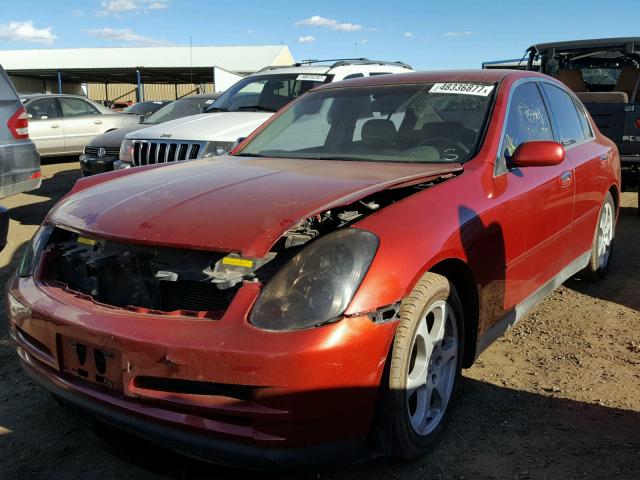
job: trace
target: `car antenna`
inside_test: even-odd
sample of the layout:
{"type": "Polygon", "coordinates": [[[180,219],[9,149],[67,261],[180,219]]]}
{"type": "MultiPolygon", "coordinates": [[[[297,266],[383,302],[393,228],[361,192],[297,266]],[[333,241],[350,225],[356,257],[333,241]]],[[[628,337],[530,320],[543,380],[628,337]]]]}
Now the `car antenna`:
{"type": "Polygon", "coordinates": [[[520,70],[520,65],[527,55],[529,51],[529,49],[526,49],[523,56],[522,57],[518,63],[516,69],[520,70]]]}

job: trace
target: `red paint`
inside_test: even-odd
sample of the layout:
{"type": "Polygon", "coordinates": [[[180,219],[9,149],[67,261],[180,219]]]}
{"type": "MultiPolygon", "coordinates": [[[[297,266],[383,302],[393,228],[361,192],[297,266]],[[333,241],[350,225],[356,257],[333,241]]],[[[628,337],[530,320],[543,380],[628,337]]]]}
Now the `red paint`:
{"type": "MultiPolygon", "coordinates": [[[[304,331],[268,333],[249,324],[246,318],[260,290],[258,283],[245,283],[220,320],[142,313],[106,307],[28,278],[11,280],[8,291],[31,309],[31,314],[18,312],[10,319],[20,347],[34,357],[21,357],[61,389],[148,420],[251,444],[286,447],[368,436],[372,424],[378,390],[396,324],[374,324],[364,313],[405,298],[422,274],[446,259],[464,262],[473,273],[480,301],[479,335],[591,247],[600,205],[608,189],[620,191],[620,163],[615,145],[596,130],[596,139],[567,150],[563,161],[499,175],[493,174],[510,90],[518,79],[541,76],[533,72],[473,71],[380,76],[347,82],[352,85],[454,81],[499,82],[493,112],[479,155],[466,163],[461,174],[457,165],[362,164],[338,162],[228,157],[169,166],[140,168],[92,177],[78,182],[72,192],[52,210],[47,220],[93,235],[133,242],[237,252],[262,257],[287,228],[310,215],[396,185],[455,171],[456,176],[369,215],[354,226],[377,233],[381,243],[375,258],[345,317],[334,324],[304,331]],[[122,355],[122,393],[110,393],[61,374],[60,337],[76,339],[122,355]],[[251,400],[151,391],[134,384],[136,375],[196,380],[249,387],[251,400]],[[571,181],[560,181],[567,171],[571,181]]],[[[539,145],[528,156],[530,164],[534,154],[561,155],[557,144],[539,145]]]]}

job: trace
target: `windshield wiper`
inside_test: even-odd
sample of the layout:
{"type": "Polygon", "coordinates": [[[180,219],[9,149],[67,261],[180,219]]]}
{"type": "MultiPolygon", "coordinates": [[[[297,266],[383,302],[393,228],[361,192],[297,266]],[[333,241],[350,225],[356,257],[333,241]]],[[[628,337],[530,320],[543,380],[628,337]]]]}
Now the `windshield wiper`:
{"type": "Polygon", "coordinates": [[[270,155],[266,155],[254,153],[239,153],[234,155],[234,156],[243,157],[254,157],[259,158],[266,157],[270,157],[270,155]]]}
{"type": "Polygon", "coordinates": [[[203,111],[205,112],[203,113],[218,112],[228,112],[229,110],[228,108],[220,107],[215,107],[211,106],[213,107],[209,107],[203,111]]]}
{"type": "Polygon", "coordinates": [[[245,110],[268,111],[269,112],[276,112],[279,110],[276,108],[259,105],[248,105],[246,106],[242,106],[238,107],[235,109],[236,111],[245,110]]]}

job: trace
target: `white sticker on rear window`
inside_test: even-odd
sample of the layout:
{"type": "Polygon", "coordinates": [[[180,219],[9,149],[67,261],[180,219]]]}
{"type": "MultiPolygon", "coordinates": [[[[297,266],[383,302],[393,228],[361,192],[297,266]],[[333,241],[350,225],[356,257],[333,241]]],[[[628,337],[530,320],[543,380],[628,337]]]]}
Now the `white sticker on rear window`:
{"type": "Polygon", "coordinates": [[[492,91],[494,87],[493,85],[486,85],[467,83],[435,83],[430,90],[430,93],[436,93],[459,94],[465,95],[488,96],[492,91]]]}
{"type": "Polygon", "coordinates": [[[210,100],[206,100],[205,103],[206,104],[208,105],[213,103],[214,101],[214,99],[208,99],[210,100]]]}
{"type": "Polygon", "coordinates": [[[301,81],[306,81],[323,82],[326,80],[327,76],[325,75],[302,74],[301,74],[297,76],[296,80],[301,81]]]}

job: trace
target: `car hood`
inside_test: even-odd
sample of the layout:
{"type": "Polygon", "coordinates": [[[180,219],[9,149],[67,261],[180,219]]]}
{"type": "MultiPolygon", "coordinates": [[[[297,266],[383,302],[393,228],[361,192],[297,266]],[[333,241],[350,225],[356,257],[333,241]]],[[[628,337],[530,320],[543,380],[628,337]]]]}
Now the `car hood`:
{"type": "Polygon", "coordinates": [[[162,123],[131,134],[126,138],[141,139],[161,139],[203,141],[223,141],[234,142],[240,137],[246,137],[273,115],[272,113],[258,112],[219,112],[200,114],[181,118],[162,123]]]}
{"type": "Polygon", "coordinates": [[[131,127],[121,128],[114,130],[108,132],[95,137],[89,142],[88,146],[103,147],[120,147],[121,144],[124,138],[127,134],[140,129],[145,128],[145,125],[137,125],[139,126],[131,127]]]}
{"type": "Polygon", "coordinates": [[[351,203],[377,191],[462,170],[461,164],[402,164],[349,162],[341,161],[274,159],[223,156],[147,169],[141,167],[138,172],[112,176],[107,180],[84,190],[80,181],[70,194],[51,211],[47,221],[93,236],[127,242],[161,245],[174,247],[232,252],[255,258],[263,257],[284,232],[300,221],[330,208],[351,203]]]}

